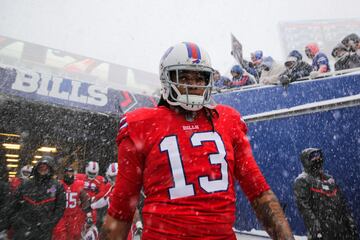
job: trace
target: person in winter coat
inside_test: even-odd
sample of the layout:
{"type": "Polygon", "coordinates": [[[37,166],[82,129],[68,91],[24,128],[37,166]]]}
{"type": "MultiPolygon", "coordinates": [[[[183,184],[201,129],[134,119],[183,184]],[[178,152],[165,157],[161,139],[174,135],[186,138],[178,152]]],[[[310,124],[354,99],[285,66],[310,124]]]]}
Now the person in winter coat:
{"type": "Polygon", "coordinates": [[[215,70],[214,73],[214,89],[218,91],[221,89],[227,88],[229,84],[229,83],[231,80],[225,76],[222,76],[218,70],[215,70]]]}
{"type": "Polygon", "coordinates": [[[344,44],[348,51],[352,52],[356,52],[359,56],[360,54],[360,39],[358,35],[354,33],[352,33],[348,35],[340,42],[343,44],[344,44]]]}
{"type": "Polygon", "coordinates": [[[299,210],[308,231],[308,239],[312,240],[316,239],[331,240],[356,240],[359,236],[353,219],[348,211],[343,197],[340,190],[333,177],[325,173],[323,169],[324,158],[321,149],[315,148],[308,148],[303,150],[300,156],[304,171],[295,179],[294,186],[295,199],[299,210]]]}
{"type": "Polygon", "coordinates": [[[254,77],[243,70],[240,65],[234,65],[231,70],[231,74],[233,77],[231,82],[229,82],[228,86],[231,88],[236,88],[248,85],[256,84],[254,83],[256,82],[254,77]]]}
{"type": "Polygon", "coordinates": [[[285,72],[283,72],[280,76],[280,82],[284,85],[285,85],[291,82],[296,81],[301,78],[309,76],[310,72],[312,71],[312,67],[307,63],[303,61],[302,60],[302,56],[300,52],[296,50],[294,50],[289,53],[287,60],[284,64],[286,68],[285,72]]]}
{"type": "Polygon", "coordinates": [[[252,65],[255,70],[255,74],[254,76],[258,81],[261,76],[261,71],[260,66],[263,59],[263,51],[259,50],[256,50],[250,54],[251,60],[252,65]]]}
{"type": "Polygon", "coordinates": [[[285,71],[285,67],[283,65],[279,64],[271,57],[265,57],[262,61],[260,65],[261,72],[261,76],[259,82],[261,84],[277,84],[280,82],[279,80],[281,73],[283,73],[285,71]]]}
{"type": "Polygon", "coordinates": [[[57,181],[53,177],[54,172],[53,167],[53,158],[48,156],[40,160],[33,169],[32,176],[34,177],[25,182],[16,190],[12,204],[10,217],[10,221],[14,231],[14,235],[13,239],[30,240],[40,239],[45,240],[51,239],[53,229],[63,215],[66,204],[66,199],[63,186],[57,181]]]}
{"type": "Polygon", "coordinates": [[[316,78],[319,74],[328,72],[330,71],[330,67],[328,58],[324,53],[320,52],[318,45],[315,43],[311,43],[305,46],[305,53],[308,58],[312,60],[312,66],[313,70],[310,74],[311,79],[312,78],[316,78]]]}
{"type": "Polygon", "coordinates": [[[336,61],[334,65],[334,67],[336,71],[354,68],[360,67],[360,56],[355,53],[350,52],[346,46],[342,43],[338,43],[332,52],[332,56],[334,57],[336,61]]]}

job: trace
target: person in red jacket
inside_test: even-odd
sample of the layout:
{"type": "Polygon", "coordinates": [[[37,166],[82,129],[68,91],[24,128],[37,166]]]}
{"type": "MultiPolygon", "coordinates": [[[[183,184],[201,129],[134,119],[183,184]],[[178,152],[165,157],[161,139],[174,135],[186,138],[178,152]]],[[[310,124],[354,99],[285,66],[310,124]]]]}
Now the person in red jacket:
{"type": "Polygon", "coordinates": [[[66,208],[63,216],[60,220],[56,226],[53,231],[53,240],[65,240],[72,239],[76,240],[81,238],[81,232],[86,220],[86,213],[91,212],[90,204],[90,200],[87,194],[84,189],[84,181],[75,179],[74,174],[74,170],[71,166],[64,169],[64,175],[63,180],[59,180],[63,186],[65,190],[66,198],[66,208]]]}
{"type": "Polygon", "coordinates": [[[102,233],[105,239],[126,239],[131,225],[142,187],[146,196],[142,210],[143,224],[142,240],[166,239],[171,240],[199,239],[206,240],[235,240],[236,236],[232,228],[235,221],[235,180],[237,180],[265,229],[273,239],[294,240],[292,232],[277,198],[271,190],[254,159],[249,141],[246,135],[247,127],[240,114],[234,109],[228,106],[212,103],[211,96],[214,70],[211,65],[208,53],[194,43],[184,42],[168,48],[160,63],[160,75],[162,96],[156,108],[141,108],[125,114],[119,122],[119,130],[117,138],[119,170],[102,233]]]}

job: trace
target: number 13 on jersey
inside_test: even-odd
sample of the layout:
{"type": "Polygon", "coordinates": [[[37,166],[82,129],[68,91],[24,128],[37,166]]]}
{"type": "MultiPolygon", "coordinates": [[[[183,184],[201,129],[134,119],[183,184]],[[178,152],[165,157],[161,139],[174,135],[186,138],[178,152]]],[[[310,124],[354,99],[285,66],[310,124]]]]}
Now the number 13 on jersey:
{"type": "MultiPolygon", "coordinates": [[[[200,187],[205,191],[209,193],[228,190],[228,164],[225,159],[226,153],[224,144],[220,136],[217,132],[201,132],[199,133],[195,133],[190,137],[190,141],[193,147],[201,147],[204,142],[214,142],[217,149],[217,151],[208,155],[210,164],[220,165],[221,176],[220,179],[210,181],[209,176],[198,176],[200,187]]],[[[173,178],[174,186],[169,189],[170,199],[174,199],[191,196],[195,195],[194,185],[186,182],[186,170],[184,168],[178,141],[177,136],[173,135],[174,136],[168,136],[163,139],[160,144],[160,148],[161,152],[166,152],[170,163],[171,173],[173,178]]],[[[193,149],[193,151],[202,151],[199,149],[193,149]]]]}

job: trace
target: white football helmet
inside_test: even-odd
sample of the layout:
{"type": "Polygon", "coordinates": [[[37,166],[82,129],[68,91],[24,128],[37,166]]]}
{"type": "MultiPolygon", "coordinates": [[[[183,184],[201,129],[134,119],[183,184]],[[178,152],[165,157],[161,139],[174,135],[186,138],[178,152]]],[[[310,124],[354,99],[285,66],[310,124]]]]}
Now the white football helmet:
{"type": "Polygon", "coordinates": [[[33,167],[30,165],[26,165],[22,167],[20,171],[20,178],[24,179],[28,179],[30,177],[33,167]]]}
{"type": "Polygon", "coordinates": [[[208,54],[205,50],[193,43],[184,42],[173,46],[168,49],[163,56],[160,62],[159,72],[161,84],[161,93],[163,98],[171,105],[176,106],[180,106],[186,110],[195,111],[200,110],[203,106],[210,107],[210,99],[213,82],[213,75],[214,69],[212,68],[210,58],[208,54]],[[182,70],[195,71],[203,73],[207,76],[206,85],[204,86],[188,84],[179,84],[179,71],[182,70]],[[204,91],[202,95],[189,94],[189,88],[195,88],[204,88],[204,91]],[[181,94],[179,90],[179,85],[186,90],[186,94],[181,94]],[[174,79],[169,78],[172,71],[176,73],[176,78],[174,79]]]}
{"type": "Polygon", "coordinates": [[[98,162],[94,161],[89,161],[86,166],[85,171],[85,172],[89,179],[94,179],[97,175],[98,177],[99,170],[99,166],[98,162]]]}
{"type": "Polygon", "coordinates": [[[106,177],[108,181],[112,184],[116,183],[115,182],[116,177],[118,172],[118,163],[111,163],[108,167],[106,173],[106,177]]]}

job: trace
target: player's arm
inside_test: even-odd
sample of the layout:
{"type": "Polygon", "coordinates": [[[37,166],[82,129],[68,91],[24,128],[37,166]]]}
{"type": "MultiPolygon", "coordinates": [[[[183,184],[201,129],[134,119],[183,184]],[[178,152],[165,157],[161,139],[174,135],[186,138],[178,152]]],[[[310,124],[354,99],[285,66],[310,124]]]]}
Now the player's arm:
{"type": "Polygon", "coordinates": [[[118,163],[119,169],[114,188],[113,193],[110,199],[110,206],[102,228],[102,239],[116,240],[120,239],[121,240],[127,238],[132,223],[142,184],[142,158],[138,153],[134,144],[130,138],[128,137],[122,139],[119,145],[118,158],[118,163]]]}
{"type": "Polygon", "coordinates": [[[290,239],[294,239],[293,235],[287,220],[286,219],[284,213],[278,200],[274,193],[270,190],[269,190],[262,193],[251,202],[251,204],[255,212],[257,217],[263,225],[265,229],[272,239],[283,239],[285,240],[290,239]]]}
{"type": "Polygon", "coordinates": [[[240,122],[237,126],[235,125],[232,131],[236,133],[235,138],[234,152],[235,154],[235,175],[242,189],[252,206],[255,212],[257,217],[263,225],[268,234],[274,239],[279,239],[283,240],[294,239],[292,232],[278,200],[275,195],[271,190],[259,168],[253,156],[250,144],[246,134],[247,128],[245,122],[240,122]]]}
{"type": "Polygon", "coordinates": [[[90,198],[84,189],[82,189],[81,188],[79,197],[80,199],[80,205],[82,210],[86,213],[90,212],[91,211],[90,202],[91,204],[90,199],[90,198]]]}

